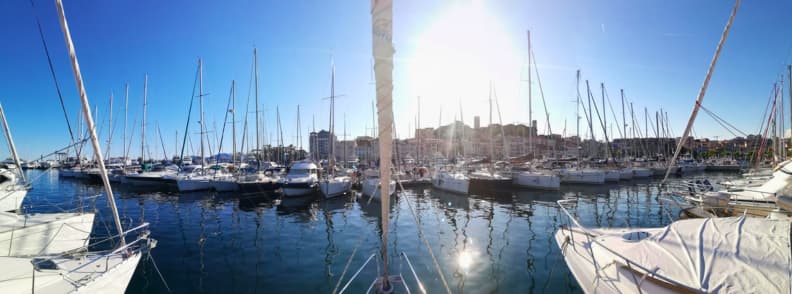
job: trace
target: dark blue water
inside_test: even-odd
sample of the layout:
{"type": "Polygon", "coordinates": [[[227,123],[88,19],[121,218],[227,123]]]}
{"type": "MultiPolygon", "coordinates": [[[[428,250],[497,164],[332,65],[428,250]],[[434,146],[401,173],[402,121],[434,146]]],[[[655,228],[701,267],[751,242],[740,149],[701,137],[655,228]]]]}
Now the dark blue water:
{"type": "MultiPolygon", "coordinates": [[[[269,196],[250,197],[214,192],[182,194],[136,191],[114,186],[122,221],[127,228],[145,221],[151,224],[151,236],[159,241],[150,260],[142,260],[128,288],[128,293],[168,293],[155,268],[155,262],[173,293],[332,293],[344,274],[342,286],[370,255],[378,253],[381,247],[380,204],[351,196],[328,200],[320,199],[292,200],[269,196]],[[351,257],[347,272],[343,272],[351,257]]],[[[570,197],[581,197],[576,212],[585,225],[611,227],[640,226],[661,226],[670,222],[670,215],[657,206],[657,181],[628,181],[617,185],[564,187],[558,192],[507,190],[484,195],[463,196],[437,191],[430,188],[410,189],[393,200],[391,210],[388,246],[392,273],[401,270],[407,281],[414,281],[400,253],[406,253],[429,293],[443,293],[445,289],[426,245],[419,236],[419,227],[430,246],[452,293],[578,293],[580,289],[563,261],[553,235],[559,226],[569,222],[554,201],[570,197]]],[[[56,172],[29,171],[29,176],[36,179],[24,205],[34,211],[48,211],[55,204],[64,209],[82,206],[99,211],[94,229],[97,240],[112,231],[111,215],[101,187],[79,181],[59,179],[56,172]]],[[[349,293],[362,293],[377,275],[379,260],[375,258],[352,284],[349,293]]]]}

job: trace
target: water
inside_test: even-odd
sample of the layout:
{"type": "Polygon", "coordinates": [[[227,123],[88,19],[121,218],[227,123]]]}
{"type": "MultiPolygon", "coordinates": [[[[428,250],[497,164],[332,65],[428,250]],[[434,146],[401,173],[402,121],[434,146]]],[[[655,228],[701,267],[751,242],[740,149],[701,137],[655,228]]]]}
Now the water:
{"type": "MultiPolygon", "coordinates": [[[[350,196],[335,199],[281,200],[271,197],[242,198],[238,195],[212,192],[181,194],[127,191],[122,187],[114,187],[122,220],[127,228],[145,221],[151,224],[151,236],[159,241],[152,253],[152,260],[142,260],[128,288],[128,293],[168,293],[155,268],[154,261],[174,293],[332,293],[337,286],[347,263],[351,260],[340,288],[368,257],[380,251],[380,203],[350,196]]],[[[400,254],[404,252],[409,258],[429,293],[443,293],[445,289],[427,248],[428,242],[452,293],[580,293],[580,289],[564,262],[553,236],[559,226],[569,221],[554,201],[567,197],[583,198],[575,211],[585,225],[611,227],[642,226],[662,226],[670,223],[672,214],[660,209],[657,204],[658,184],[656,180],[624,182],[619,185],[564,187],[558,192],[510,190],[484,195],[461,196],[426,188],[410,189],[393,200],[388,245],[392,273],[401,270],[409,284],[414,281],[400,254]],[[422,231],[426,243],[418,236],[422,231]]],[[[27,171],[30,178],[38,177],[24,204],[33,211],[46,211],[56,204],[65,209],[80,206],[75,196],[102,195],[102,187],[58,178],[57,172],[27,171]]],[[[111,215],[103,196],[82,201],[82,205],[99,209],[93,234],[98,239],[112,231],[111,215]]],[[[350,287],[350,293],[363,293],[377,275],[378,260],[374,258],[350,287]]]]}

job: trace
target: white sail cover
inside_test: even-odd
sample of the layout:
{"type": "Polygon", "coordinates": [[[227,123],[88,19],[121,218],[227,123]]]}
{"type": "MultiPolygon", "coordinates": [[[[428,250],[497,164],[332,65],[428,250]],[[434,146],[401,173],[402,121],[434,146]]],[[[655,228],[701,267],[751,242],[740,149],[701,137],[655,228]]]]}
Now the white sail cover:
{"type": "MultiPolygon", "coordinates": [[[[574,248],[570,244],[565,254],[570,267],[584,289],[588,292],[631,292],[648,291],[653,293],[670,291],[674,287],[663,287],[662,284],[675,284],[699,291],[711,293],[792,293],[792,258],[789,221],[739,217],[680,220],[664,228],[652,229],[627,229],[595,230],[597,242],[586,242],[586,237],[579,233],[569,239],[576,244],[574,248]],[[660,279],[642,281],[645,268],[657,277],[663,277],[671,282],[660,279]],[[626,238],[642,235],[647,237],[641,240],[626,238]],[[594,281],[579,280],[585,277],[594,278],[594,281]],[[598,273],[599,278],[595,278],[593,272],[598,273]],[[613,253],[619,253],[624,259],[613,253]]],[[[569,230],[561,230],[558,234],[569,233],[569,230]]]]}

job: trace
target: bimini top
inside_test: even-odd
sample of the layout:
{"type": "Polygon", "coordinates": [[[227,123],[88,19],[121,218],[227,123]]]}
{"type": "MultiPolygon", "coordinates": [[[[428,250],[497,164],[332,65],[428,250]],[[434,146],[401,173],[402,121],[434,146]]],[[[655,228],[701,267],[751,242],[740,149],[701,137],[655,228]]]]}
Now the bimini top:
{"type": "MultiPolygon", "coordinates": [[[[685,287],[691,290],[712,293],[792,293],[792,252],[790,248],[790,221],[740,217],[722,218],[679,220],[664,228],[640,230],[629,230],[618,233],[613,232],[595,237],[598,242],[590,244],[593,255],[597,258],[596,263],[603,267],[611,263],[623,270],[641,275],[648,270],[656,278],[639,284],[643,290],[664,292],[656,287],[663,282],[685,287]]],[[[620,290],[636,290],[635,285],[625,287],[622,283],[632,284],[624,276],[621,282],[604,282],[620,290]]]]}

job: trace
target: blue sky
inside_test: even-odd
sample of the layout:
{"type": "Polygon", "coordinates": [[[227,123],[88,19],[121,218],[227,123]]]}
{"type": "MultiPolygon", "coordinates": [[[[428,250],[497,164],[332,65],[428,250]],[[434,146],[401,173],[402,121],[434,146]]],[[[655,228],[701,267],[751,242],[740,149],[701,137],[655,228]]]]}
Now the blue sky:
{"type": "MultiPolygon", "coordinates": [[[[651,113],[663,106],[669,114],[674,132],[681,133],[733,3],[729,1],[430,1],[409,0],[394,3],[394,41],[396,49],[394,102],[397,131],[402,138],[416,124],[417,96],[421,96],[421,126],[435,126],[461,116],[470,125],[475,114],[488,121],[487,97],[490,80],[496,89],[504,123],[528,121],[525,30],[529,29],[554,133],[574,133],[575,71],[580,68],[599,94],[599,83],[603,81],[618,112],[618,92],[621,88],[640,114],[646,106],[651,113]]],[[[64,5],[91,103],[99,107],[99,121],[106,124],[109,95],[114,92],[115,131],[112,149],[121,151],[124,83],[129,83],[129,135],[134,139],[131,156],[139,155],[140,126],[131,134],[132,122],[140,123],[144,74],[149,74],[147,134],[151,154],[163,153],[154,132],[158,123],[169,155],[173,153],[175,133],[183,134],[198,56],[203,59],[206,120],[212,142],[222,126],[231,80],[236,80],[239,130],[249,94],[253,47],[259,48],[260,101],[264,110],[268,141],[276,134],[275,111],[279,109],[286,143],[296,143],[296,105],[301,105],[303,146],[315,116],[317,130],[328,125],[329,92],[331,58],[336,65],[336,101],[337,133],[341,135],[345,113],[349,136],[364,135],[372,125],[371,104],[374,94],[372,83],[369,1],[65,1],[64,5]]],[[[792,29],[783,13],[792,9],[789,2],[743,2],[703,104],[744,131],[756,133],[772,84],[792,60],[792,29]]],[[[0,24],[2,28],[0,101],[5,108],[19,151],[25,159],[45,154],[68,144],[68,135],[29,1],[0,1],[0,24]]],[[[74,128],[79,102],[52,0],[35,2],[74,128]]],[[[696,135],[723,138],[732,136],[703,113],[695,126],[696,135]]],[[[533,81],[533,117],[544,130],[544,117],[537,82],[533,81]]],[[[197,145],[197,123],[191,122],[191,135],[197,145]]]]}

